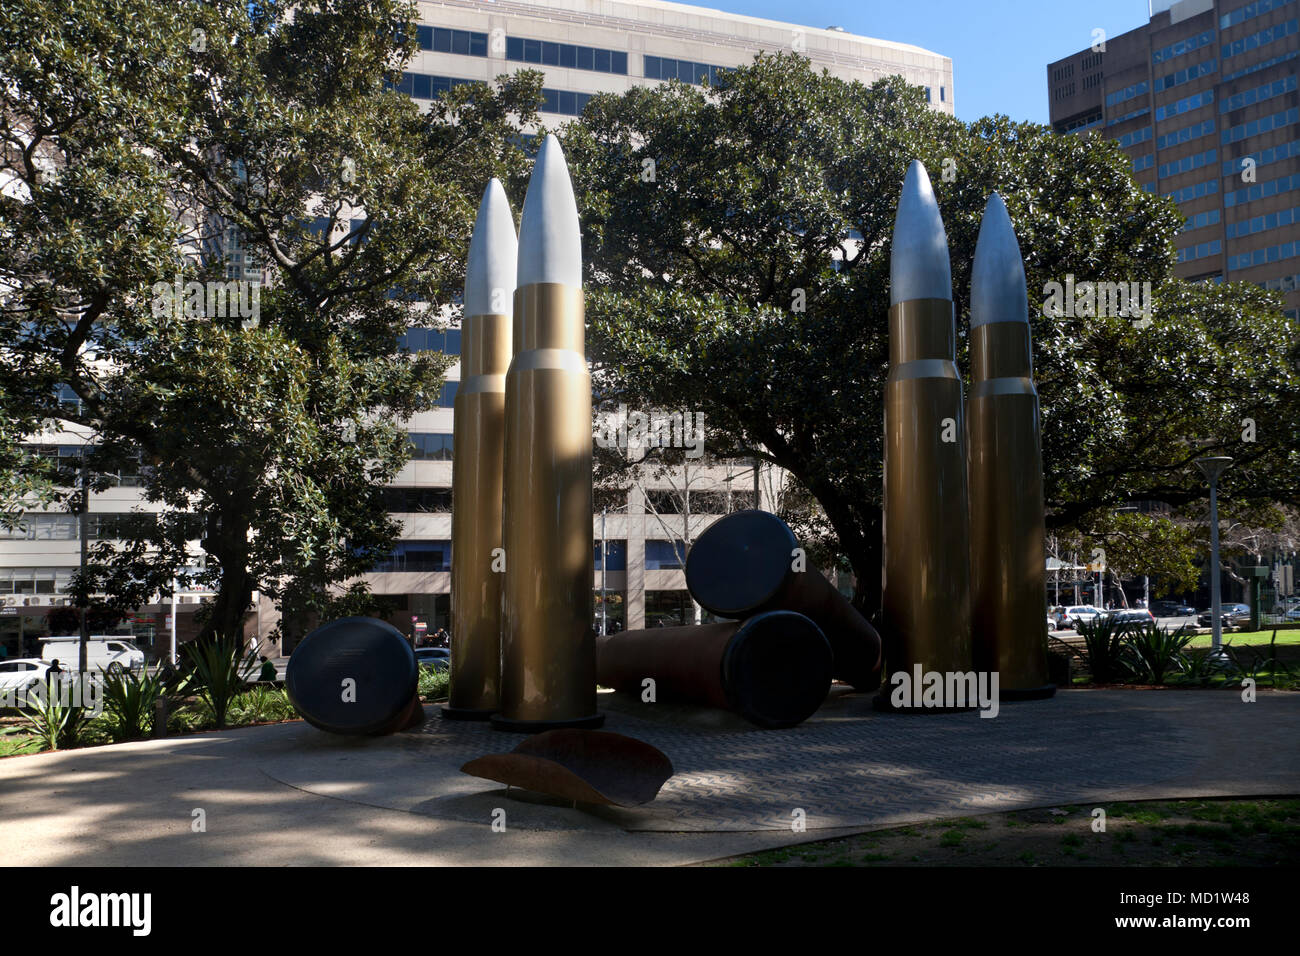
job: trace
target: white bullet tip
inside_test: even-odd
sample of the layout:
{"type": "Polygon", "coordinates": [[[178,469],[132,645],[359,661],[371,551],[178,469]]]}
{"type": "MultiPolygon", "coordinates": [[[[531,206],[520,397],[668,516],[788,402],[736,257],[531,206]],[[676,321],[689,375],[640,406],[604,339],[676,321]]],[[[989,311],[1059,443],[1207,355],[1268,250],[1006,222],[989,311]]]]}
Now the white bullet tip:
{"type": "Polygon", "coordinates": [[[988,198],[979,234],[972,269],[971,300],[971,326],[1007,321],[1028,321],[1027,289],[1022,255],[1008,211],[1000,195],[995,192],[988,198]]]}
{"type": "Polygon", "coordinates": [[[563,152],[554,134],[548,135],[540,147],[528,187],[521,215],[518,258],[518,283],[520,287],[536,283],[557,283],[577,287],[582,285],[581,231],[575,199],[563,152]]]}
{"type": "Polygon", "coordinates": [[[484,191],[470,243],[466,272],[464,307],[464,316],[495,314],[512,315],[518,256],[518,242],[508,199],[499,179],[492,177],[484,191]]]}
{"type": "Polygon", "coordinates": [[[914,160],[908,167],[898,204],[893,234],[890,269],[890,304],[921,298],[951,299],[951,273],[948,247],[942,219],[927,171],[919,160],[914,160]]]}

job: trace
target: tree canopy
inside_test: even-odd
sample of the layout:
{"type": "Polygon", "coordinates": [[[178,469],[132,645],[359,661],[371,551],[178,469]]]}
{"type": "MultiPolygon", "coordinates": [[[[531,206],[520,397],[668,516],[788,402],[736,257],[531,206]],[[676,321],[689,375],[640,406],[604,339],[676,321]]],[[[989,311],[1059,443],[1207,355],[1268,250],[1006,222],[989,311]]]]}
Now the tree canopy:
{"type": "Polygon", "coordinates": [[[1248,284],[1195,285],[1173,279],[1174,237],[1184,222],[1174,202],[1145,193],[1133,180],[1128,157],[1102,137],[1058,136],[1045,127],[996,116],[967,124],[928,108],[921,91],[895,76],[867,86],[816,72],[800,57],[780,53],[725,73],[715,89],[675,83],[596,97],[564,134],[585,229],[591,349],[601,393],[634,407],[659,405],[707,411],[709,454],[757,454],[792,473],[819,508],[792,516],[805,536],[828,541],[856,572],[859,604],[872,613],[879,605],[882,394],[887,372],[890,240],[897,198],[908,162],[919,157],[930,170],[948,234],[963,369],[972,258],[986,199],[996,189],[1007,203],[1026,261],[1037,382],[1042,402],[1044,460],[1049,529],[1107,540],[1114,510],[1139,501],[1160,500],[1188,515],[1199,510],[1207,491],[1191,460],[1205,453],[1230,453],[1240,462],[1223,481],[1225,508],[1268,510],[1300,497],[1300,389],[1295,338],[1275,296],[1248,284]],[[1123,317],[1044,314],[1047,282],[1151,282],[1150,323],[1123,317]],[[1246,419],[1257,424],[1249,442],[1242,439],[1246,419]]]}
{"type": "Polygon", "coordinates": [[[529,73],[453,91],[424,110],[392,87],[415,48],[414,5],[393,0],[175,4],[133,0],[88,0],[69,6],[26,0],[0,0],[0,177],[0,381],[6,430],[0,440],[5,506],[68,495],[65,481],[25,450],[24,438],[62,419],[96,435],[90,470],[100,477],[138,459],[146,499],[163,505],[160,519],[141,522],[125,540],[100,546],[97,580],[78,583],[80,590],[104,590],[125,607],[149,600],[185,562],[185,539],[200,536],[209,563],[198,578],[218,588],[203,634],[237,633],[254,590],[306,604],[323,601],[326,586],[366,570],[389,546],[396,527],[381,504],[381,490],[410,455],[402,422],[437,403],[446,357],[397,353],[396,338],[411,325],[440,324],[439,309],[455,303],[479,194],[490,175],[516,176],[527,162],[513,135],[539,103],[540,76],[529,73]],[[213,306],[210,282],[234,282],[254,313],[213,306]]]}

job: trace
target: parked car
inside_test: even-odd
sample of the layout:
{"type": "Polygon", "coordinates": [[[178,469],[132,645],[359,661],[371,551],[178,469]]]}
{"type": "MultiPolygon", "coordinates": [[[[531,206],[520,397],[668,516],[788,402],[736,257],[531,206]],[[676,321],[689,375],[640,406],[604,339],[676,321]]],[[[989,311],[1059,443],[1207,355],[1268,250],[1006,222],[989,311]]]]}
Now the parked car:
{"type": "Polygon", "coordinates": [[[441,647],[424,647],[415,649],[415,653],[419,666],[440,671],[449,669],[450,663],[450,649],[441,647]]]}
{"type": "Polygon", "coordinates": [[[1099,618],[1103,612],[1094,606],[1072,606],[1065,609],[1064,616],[1067,623],[1071,626],[1077,628],[1080,623],[1091,623],[1099,618]]]}
{"type": "MultiPolygon", "coordinates": [[[[113,663],[129,669],[136,669],[144,667],[144,653],[127,639],[111,635],[93,635],[89,638],[87,652],[87,665],[90,670],[107,670],[113,663]]],[[[60,635],[46,638],[42,645],[41,658],[46,661],[58,660],[64,670],[76,670],[79,663],[80,635],[60,635]]]]}
{"type": "Polygon", "coordinates": [[[25,694],[35,684],[45,680],[51,662],[34,659],[17,659],[0,661],[0,707],[22,706],[25,701],[25,694]]]}
{"type": "Polygon", "coordinates": [[[1149,609],[1117,609],[1106,613],[1117,625],[1127,627],[1141,627],[1155,622],[1156,618],[1149,609]]]}
{"type": "Polygon", "coordinates": [[[1290,621],[1300,621],[1300,607],[1295,607],[1285,613],[1285,618],[1290,621]]]}
{"type": "MultiPolygon", "coordinates": [[[[1221,615],[1224,626],[1236,627],[1250,619],[1250,609],[1248,605],[1240,603],[1227,603],[1221,605],[1221,615]]],[[[1200,626],[1207,627],[1212,626],[1212,609],[1206,609],[1198,614],[1197,621],[1200,626]]]]}
{"type": "Polygon", "coordinates": [[[1195,609],[1181,602],[1170,600],[1159,600],[1151,602],[1151,611],[1158,617],[1181,617],[1192,616],[1196,614],[1195,609]]]}

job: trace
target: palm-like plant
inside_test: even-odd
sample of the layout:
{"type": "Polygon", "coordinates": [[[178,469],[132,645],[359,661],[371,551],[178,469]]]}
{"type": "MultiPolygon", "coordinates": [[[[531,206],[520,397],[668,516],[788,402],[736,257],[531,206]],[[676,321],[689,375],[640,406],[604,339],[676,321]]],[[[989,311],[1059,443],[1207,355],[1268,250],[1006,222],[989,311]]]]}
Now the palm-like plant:
{"type": "Polygon", "coordinates": [[[147,668],[137,672],[113,663],[106,673],[104,685],[106,720],[110,735],[115,742],[145,737],[153,726],[155,701],[167,693],[167,679],[160,667],[151,671],[147,668]]]}
{"type": "Polygon", "coordinates": [[[1084,642],[1088,668],[1094,683],[1113,683],[1123,680],[1128,674],[1129,669],[1125,661],[1125,637],[1128,630],[1124,625],[1117,623],[1113,616],[1103,615],[1090,622],[1082,622],[1077,625],[1077,630],[1084,642]]]}
{"type": "Polygon", "coordinates": [[[232,636],[207,642],[187,644],[184,649],[193,670],[189,684],[210,710],[218,729],[225,729],[231,703],[245,688],[257,664],[256,654],[252,651],[244,652],[242,642],[232,636]]]}
{"type": "Polygon", "coordinates": [[[1132,654],[1142,678],[1153,684],[1163,684],[1167,674],[1182,665],[1184,651],[1194,636],[1185,625],[1175,629],[1162,628],[1153,621],[1143,626],[1135,627],[1125,632],[1124,645],[1132,654]]]}

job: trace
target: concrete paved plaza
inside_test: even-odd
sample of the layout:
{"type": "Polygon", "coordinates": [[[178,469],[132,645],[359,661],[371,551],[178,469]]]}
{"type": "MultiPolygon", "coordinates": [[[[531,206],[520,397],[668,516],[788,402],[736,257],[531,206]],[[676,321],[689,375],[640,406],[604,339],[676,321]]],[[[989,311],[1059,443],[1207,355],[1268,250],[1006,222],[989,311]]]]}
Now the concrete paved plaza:
{"type": "Polygon", "coordinates": [[[638,809],[576,808],[461,774],[458,767],[475,756],[512,749],[523,738],[478,724],[442,721],[433,706],[423,727],[387,738],[334,738],[300,722],[0,760],[0,853],[9,865],[372,864],[681,864],[876,828],[948,817],[1072,803],[1095,805],[1133,799],[1300,793],[1300,694],[1261,691],[1253,704],[1231,690],[1070,690],[1048,701],[1005,704],[994,720],[975,713],[911,716],[877,714],[863,695],[834,694],[814,718],[788,731],[762,731],[729,714],[601,696],[609,730],[635,736],[664,750],[677,770],[653,803],[638,809]],[[808,831],[791,828],[800,809],[808,831]],[[491,827],[504,810],[504,833],[491,827]]]}

